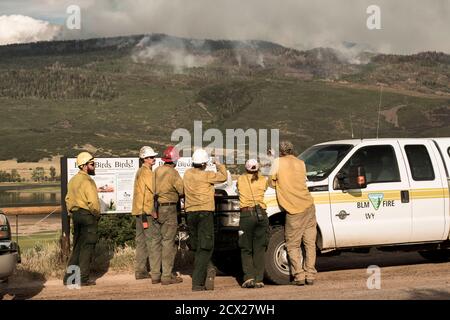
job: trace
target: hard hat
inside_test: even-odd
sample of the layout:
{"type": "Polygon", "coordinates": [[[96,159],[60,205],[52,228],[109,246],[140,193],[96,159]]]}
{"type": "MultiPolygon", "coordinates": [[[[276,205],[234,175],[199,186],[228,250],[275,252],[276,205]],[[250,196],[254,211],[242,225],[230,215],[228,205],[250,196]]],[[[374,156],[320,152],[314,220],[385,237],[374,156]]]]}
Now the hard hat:
{"type": "Polygon", "coordinates": [[[144,146],[140,149],[139,156],[142,160],[143,159],[147,157],[154,157],[159,153],[157,153],[150,147],[148,146],[144,146]]]}
{"type": "Polygon", "coordinates": [[[192,158],[192,162],[196,164],[198,164],[207,163],[209,160],[209,156],[205,149],[198,149],[194,151],[192,158]]]}
{"type": "Polygon", "coordinates": [[[78,154],[76,161],[77,167],[79,167],[86,164],[90,161],[94,161],[94,157],[89,153],[87,152],[80,152],[82,153],[78,154]]]}
{"type": "Polygon", "coordinates": [[[255,159],[250,159],[246,161],[245,167],[248,171],[253,172],[257,172],[259,169],[259,164],[257,160],[255,159]]]}
{"type": "Polygon", "coordinates": [[[169,146],[163,153],[163,155],[162,160],[165,162],[176,162],[179,158],[179,153],[177,149],[173,146],[169,146]]]}

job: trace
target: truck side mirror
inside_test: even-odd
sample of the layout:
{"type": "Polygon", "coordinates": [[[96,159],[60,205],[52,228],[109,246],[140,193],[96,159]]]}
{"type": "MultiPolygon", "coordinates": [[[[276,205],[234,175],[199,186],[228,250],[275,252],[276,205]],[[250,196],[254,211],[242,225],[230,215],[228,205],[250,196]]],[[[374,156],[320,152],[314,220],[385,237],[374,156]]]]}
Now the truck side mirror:
{"type": "Polygon", "coordinates": [[[367,181],[364,167],[360,166],[351,166],[349,172],[349,184],[348,189],[362,189],[367,187],[367,181]]]}
{"type": "Polygon", "coordinates": [[[342,172],[337,173],[333,182],[333,189],[338,190],[362,189],[367,187],[367,181],[364,167],[360,166],[351,166],[348,175],[346,173],[342,172]]]}
{"type": "Polygon", "coordinates": [[[340,190],[338,189],[344,190],[346,189],[344,180],[346,177],[345,173],[341,172],[338,172],[335,177],[333,183],[333,189],[336,190],[340,190]]]}

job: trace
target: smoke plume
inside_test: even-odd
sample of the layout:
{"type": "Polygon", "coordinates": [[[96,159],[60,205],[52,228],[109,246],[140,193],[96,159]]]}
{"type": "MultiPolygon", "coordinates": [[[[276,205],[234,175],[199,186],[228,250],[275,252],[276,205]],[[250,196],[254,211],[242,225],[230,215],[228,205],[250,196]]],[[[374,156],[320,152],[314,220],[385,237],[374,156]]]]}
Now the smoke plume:
{"type": "Polygon", "coordinates": [[[42,41],[52,40],[58,37],[63,27],[50,24],[49,22],[35,19],[27,16],[19,15],[2,15],[0,18],[0,45],[4,45],[16,43],[22,43],[42,41]]]}

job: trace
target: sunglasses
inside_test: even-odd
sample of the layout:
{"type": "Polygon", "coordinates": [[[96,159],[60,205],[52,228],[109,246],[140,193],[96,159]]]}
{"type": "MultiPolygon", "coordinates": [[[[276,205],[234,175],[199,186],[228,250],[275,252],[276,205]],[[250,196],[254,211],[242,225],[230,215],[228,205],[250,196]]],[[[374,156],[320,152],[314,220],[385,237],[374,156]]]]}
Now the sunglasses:
{"type": "Polygon", "coordinates": [[[155,159],[155,157],[153,156],[148,156],[150,157],[146,157],[143,159],[155,159]]]}
{"type": "Polygon", "coordinates": [[[89,162],[86,164],[93,166],[95,166],[95,162],[89,162]]]}

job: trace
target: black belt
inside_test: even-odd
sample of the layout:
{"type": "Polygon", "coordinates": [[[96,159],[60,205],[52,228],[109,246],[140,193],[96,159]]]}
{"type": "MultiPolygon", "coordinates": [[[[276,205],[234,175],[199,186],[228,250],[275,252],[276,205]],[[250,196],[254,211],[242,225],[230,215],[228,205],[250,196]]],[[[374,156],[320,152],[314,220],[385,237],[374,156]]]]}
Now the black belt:
{"type": "Polygon", "coordinates": [[[177,202],[171,202],[167,203],[159,203],[159,206],[170,206],[177,205],[177,202]]]}
{"type": "Polygon", "coordinates": [[[83,208],[79,208],[75,210],[71,210],[71,213],[89,214],[93,214],[90,211],[83,208]]]}
{"type": "Polygon", "coordinates": [[[255,211],[255,207],[243,207],[239,210],[244,211],[250,212],[255,211]]]}

